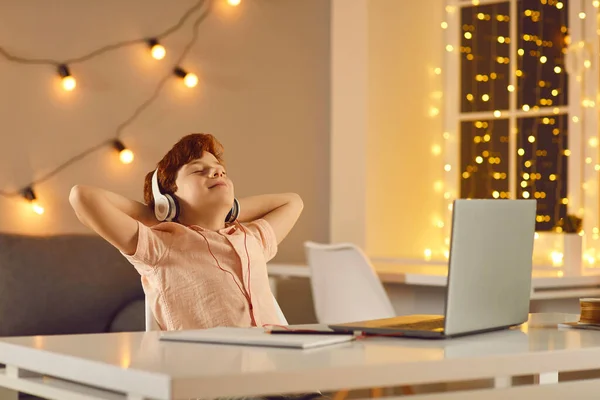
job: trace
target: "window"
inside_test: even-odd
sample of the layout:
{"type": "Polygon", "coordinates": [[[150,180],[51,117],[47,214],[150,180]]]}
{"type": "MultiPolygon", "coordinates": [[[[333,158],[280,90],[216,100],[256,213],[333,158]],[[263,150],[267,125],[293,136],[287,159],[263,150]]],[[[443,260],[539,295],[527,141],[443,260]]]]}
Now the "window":
{"type": "MultiPolygon", "coordinates": [[[[600,207],[598,196],[598,120],[596,102],[598,91],[598,53],[597,14],[599,1],[549,0],[507,0],[501,1],[467,0],[446,0],[446,19],[442,24],[445,34],[446,58],[443,70],[445,85],[444,137],[445,141],[445,197],[449,202],[454,198],[529,198],[537,200],[535,259],[537,264],[548,264],[557,259],[556,254],[563,251],[560,244],[560,225],[568,215],[576,215],[582,218],[588,264],[594,264],[599,236],[598,212],[600,207]]],[[[451,224],[445,223],[447,236],[451,224]]],[[[446,222],[452,217],[448,211],[446,222]]]]}

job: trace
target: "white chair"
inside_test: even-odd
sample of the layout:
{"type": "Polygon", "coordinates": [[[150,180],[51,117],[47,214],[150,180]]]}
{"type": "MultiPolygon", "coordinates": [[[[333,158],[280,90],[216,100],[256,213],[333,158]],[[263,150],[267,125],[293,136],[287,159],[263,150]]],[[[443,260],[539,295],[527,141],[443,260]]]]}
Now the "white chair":
{"type": "MultiPolygon", "coordinates": [[[[145,331],[159,331],[160,327],[157,322],[152,311],[150,304],[147,297],[145,299],[145,331]]],[[[274,296],[273,299],[278,317],[281,325],[289,325],[278,303],[274,296]]]]}
{"type": "Polygon", "coordinates": [[[304,244],[310,272],[312,292],[315,311],[319,323],[331,324],[383,318],[390,318],[396,316],[394,309],[381,282],[369,260],[359,247],[349,243],[333,244],[321,244],[309,241],[304,244]]]}
{"type": "MultiPolygon", "coordinates": [[[[310,272],[313,301],[314,307],[318,322],[322,324],[331,324],[383,318],[390,318],[396,316],[395,311],[381,282],[368,258],[360,248],[350,243],[330,244],[322,244],[308,241],[304,244],[310,272]]],[[[333,400],[345,400],[349,394],[349,390],[340,390],[333,395],[333,400]]],[[[371,398],[379,398],[385,393],[381,388],[371,388],[371,398]]],[[[414,394],[413,388],[402,386],[401,390],[403,394],[414,394]]]]}

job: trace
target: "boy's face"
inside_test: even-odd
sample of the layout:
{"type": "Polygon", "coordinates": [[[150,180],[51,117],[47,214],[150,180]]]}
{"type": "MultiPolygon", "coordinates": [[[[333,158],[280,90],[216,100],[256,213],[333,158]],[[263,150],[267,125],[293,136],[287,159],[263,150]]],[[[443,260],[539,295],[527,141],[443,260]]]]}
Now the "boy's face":
{"type": "Polygon", "coordinates": [[[202,157],[191,162],[183,166],[179,171],[176,180],[177,190],[175,193],[183,210],[190,209],[195,213],[204,214],[208,212],[213,213],[224,213],[223,219],[232,207],[234,199],[234,187],[232,182],[227,175],[224,166],[220,164],[213,154],[204,151],[202,157]]]}

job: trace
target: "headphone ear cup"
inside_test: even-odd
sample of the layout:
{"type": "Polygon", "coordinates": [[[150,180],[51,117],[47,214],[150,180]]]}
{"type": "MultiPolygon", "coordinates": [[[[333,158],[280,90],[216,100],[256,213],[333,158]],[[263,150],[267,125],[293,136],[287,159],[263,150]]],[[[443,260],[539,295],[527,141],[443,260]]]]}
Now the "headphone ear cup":
{"type": "Polygon", "coordinates": [[[240,207],[239,202],[235,197],[234,199],[234,203],[225,220],[228,223],[232,223],[238,218],[240,211],[240,207]]]}
{"type": "Polygon", "coordinates": [[[178,204],[175,198],[172,196],[168,194],[164,194],[163,196],[165,197],[167,201],[169,206],[168,208],[168,212],[165,219],[170,222],[176,220],[178,220],[177,219],[179,215],[179,209],[178,204]]]}
{"type": "Polygon", "coordinates": [[[170,211],[170,205],[167,197],[163,195],[159,197],[155,198],[155,203],[154,207],[156,219],[160,221],[164,221],[168,218],[170,211]]]}

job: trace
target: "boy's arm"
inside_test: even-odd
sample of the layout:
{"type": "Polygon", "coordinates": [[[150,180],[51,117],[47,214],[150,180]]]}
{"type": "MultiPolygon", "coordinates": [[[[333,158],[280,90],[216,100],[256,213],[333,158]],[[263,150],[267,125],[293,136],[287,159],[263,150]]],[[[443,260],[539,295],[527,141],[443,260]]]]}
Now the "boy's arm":
{"type": "Polygon", "coordinates": [[[286,237],[293,227],[298,219],[303,209],[303,202],[299,195],[294,193],[284,193],[282,194],[271,194],[248,197],[239,200],[240,204],[240,213],[239,218],[240,222],[249,222],[258,219],[265,219],[271,226],[275,233],[278,245],[286,237]]]}
{"type": "Polygon", "coordinates": [[[93,230],[125,254],[130,255],[134,254],[137,247],[138,237],[138,221],[149,227],[158,223],[147,206],[139,202],[131,200],[117,194],[101,189],[89,186],[78,185],[73,187],[70,193],[69,200],[79,220],[85,225],[93,230]]]}

